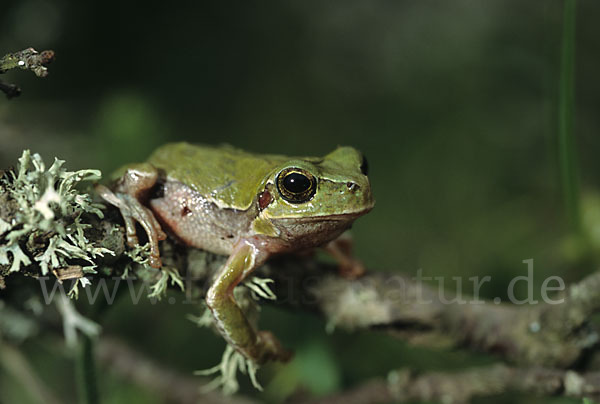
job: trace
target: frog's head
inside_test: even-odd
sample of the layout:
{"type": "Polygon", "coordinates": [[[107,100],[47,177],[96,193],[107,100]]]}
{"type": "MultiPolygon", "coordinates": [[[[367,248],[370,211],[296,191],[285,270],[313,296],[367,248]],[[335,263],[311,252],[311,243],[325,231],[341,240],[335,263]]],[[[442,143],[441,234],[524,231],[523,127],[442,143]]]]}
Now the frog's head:
{"type": "Polygon", "coordinates": [[[372,209],[374,205],[370,184],[367,174],[367,161],[361,153],[350,147],[340,147],[322,158],[295,158],[278,165],[275,171],[271,173],[264,192],[258,197],[258,204],[261,211],[259,225],[268,219],[280,232],[301,233],[321,232],[330,233],[348,228],[352,221],[372,209]]]}

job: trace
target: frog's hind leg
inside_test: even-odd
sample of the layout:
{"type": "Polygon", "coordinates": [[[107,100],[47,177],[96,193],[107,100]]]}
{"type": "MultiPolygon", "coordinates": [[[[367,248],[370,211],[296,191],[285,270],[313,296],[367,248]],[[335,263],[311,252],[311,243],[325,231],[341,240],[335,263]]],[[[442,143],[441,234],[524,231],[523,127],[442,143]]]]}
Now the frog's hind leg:
{"type": "Polygon", "coordinates": [[[156,268],[160,268],[162,264],[160,257],[158,242],[165,239],[166,236],[157,220],[151,210],[141,204],[140,199],[156,184],[157,176],[156,171],[144,167],[145,171],[133,169],[128,169],[119,182],[116,188],[117,192],[113,192],[108,188],[102,185],[96,185],[95,189],[102,198],[119,209],[123,217],[126,229],[127,244],[131,247],[139,245],[135,222],[139,223],[146,233],[150,244],[150,250],[149,265],[156,268]]]}
{"type": "Polygon", "coordinates": [[[149,264],[155,268],[160,268],[162,264],[160,256],[158,241],[166,239],[166,235],[162,230],[151,210],[144,206],[134,197],[128,194],[117,194],[117,197],[124,203],[119,206],[125,222],[127,230],[128,243],[131,247],[139,244],[136,233],[134,221],[137,221],[142,227],[146,233],[150,244],[150,251],[149,264]],[[121,206],[126,206],[125,211],[121,206]]]}
{"type": "Polygon", "coordinates": [[[126,235],[127,243],[131,248],[139,244],[138,238],[136,233],[134,217],[131,213],[132,210],[122,199],[105,186],[101,185],[96,185],[95,190],[103,199],[119,209],[122,215],[126,229],[126,235]]]}
{"type": "Polygon", "coordinates": [[[278,341],[269,331],[256,331],[248,321],[243,312],[235,300],[233,294],[233,288],[263,262],[265,258],[259,249],[247,240],[241,240],[235,245],[229,258],[222,268],[218,272],[214,281],[207,293],[206,302],[214,317],[218,330],[231,346],[247,358],[259,364],[269,360],[280,360],[285,361],[291,358],[291,353],[283,348],[278,341]]]}

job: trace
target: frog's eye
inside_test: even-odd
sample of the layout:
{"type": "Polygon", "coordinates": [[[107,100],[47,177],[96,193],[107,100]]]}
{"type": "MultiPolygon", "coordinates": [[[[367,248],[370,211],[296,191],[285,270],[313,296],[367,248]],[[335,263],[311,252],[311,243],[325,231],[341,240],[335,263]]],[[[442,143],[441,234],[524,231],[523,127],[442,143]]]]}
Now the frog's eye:
{"type": "Polygon", "coordinates": [[[316,180],[314,176],[303,169],[291,167],[293,168],[287,168],[280,172],[277,178],[277,188],[283,199],[291,203],[301,203],[306,202],[312,198],[316,191],[316,180]]]}

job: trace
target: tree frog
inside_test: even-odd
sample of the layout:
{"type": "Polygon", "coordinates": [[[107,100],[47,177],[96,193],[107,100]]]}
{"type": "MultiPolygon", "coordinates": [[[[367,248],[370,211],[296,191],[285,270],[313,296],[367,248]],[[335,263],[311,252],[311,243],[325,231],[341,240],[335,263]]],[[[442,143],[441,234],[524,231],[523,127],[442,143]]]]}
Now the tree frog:
{"type": "Polygon", "coordinates": [[[145,163],[128,165],[119,171],[120,177],[111,189],[98,184],[97,190],[104,199],[119,208],[124,219],[128,244],[133,247],[138,243],[135,222],[139,223],[147,234],[151,246],[150,265],[160,269],[161,263],[158,242],[166,237],[164,230],[186,245],[229,256],[226,262],[218,272],[207,293],[206,300],[222,336],[239,352],[247,358],[260,364],[268,360],[286,360],[290,355],[270,332],[254,330],[233,297],[233,288],[273,254],[303,250],[326,245],[350,227],[353,221],[373,208],[374,202],[367,173],[367,161],[361,153],[350,147],[339,147],[325,157],[289,157],[278,155],[261,155],[247,152],[228,146],[215,147],[173,143],[158,148],[145,163]]]}

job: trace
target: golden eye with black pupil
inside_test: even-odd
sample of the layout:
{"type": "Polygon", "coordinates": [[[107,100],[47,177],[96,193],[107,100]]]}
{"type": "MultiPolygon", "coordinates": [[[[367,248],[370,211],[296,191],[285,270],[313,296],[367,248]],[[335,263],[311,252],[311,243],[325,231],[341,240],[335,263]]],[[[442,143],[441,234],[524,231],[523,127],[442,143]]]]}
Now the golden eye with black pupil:
{"type": "Polygon", "coordinates": [[[303,203],[309,201],[314,195],[316,191],[316,180],[314,176],[303,169],[297,168],[287,168],[280,172],[277,178],[277,188],[283,199],[291,203],[303,203]]]}
{"type": "Polygon", "coordinates": [[[363,175],[367,176],[368,174],[369,167],[367,159],[365,155],[363,155],[362,158],[362,162],[360,168],[361,171],[363,175]]]}

